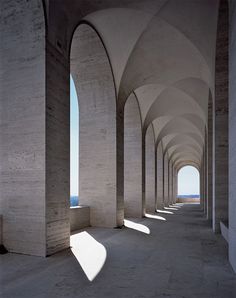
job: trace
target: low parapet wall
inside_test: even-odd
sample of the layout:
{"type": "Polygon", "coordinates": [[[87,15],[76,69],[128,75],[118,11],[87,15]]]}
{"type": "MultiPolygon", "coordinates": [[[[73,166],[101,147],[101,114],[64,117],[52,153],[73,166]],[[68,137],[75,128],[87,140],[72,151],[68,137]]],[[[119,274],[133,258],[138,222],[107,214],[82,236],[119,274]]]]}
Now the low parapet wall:
{"type": "Polygon", "coordinates": [[[228,222],[223,222],[221,221],[220,223],[221,233],[225,240],[228,242],[228,222]]]}
{"type": "Polygon", "coordinates": [[[70,210],[70,228],[71,232],[74,231],[90,226],[90,210],[89,206],[77,206],[75,207],[71,207],[70,210]]]}
{"type": "Polygon", "coordinates": [[[200,203],[200,199],[198,198],[177,198],[177,201],[175,202],[180,203],[200,203]]]}

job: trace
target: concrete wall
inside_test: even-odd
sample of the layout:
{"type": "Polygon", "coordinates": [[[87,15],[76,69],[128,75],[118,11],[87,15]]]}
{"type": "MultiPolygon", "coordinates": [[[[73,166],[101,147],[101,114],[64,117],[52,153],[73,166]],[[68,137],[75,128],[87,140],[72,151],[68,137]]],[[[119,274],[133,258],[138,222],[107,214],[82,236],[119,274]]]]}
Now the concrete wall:
{"type": "Polygon", "coordinates": [[[229,79],[230,77],[229,84],[229,230],[228,234],[229,240],[229,259],[234,270],[236,273],[236,178],[236,161],[235,157],[236,153],[236,134],[235,136],[236,128],[236,2],[231,0],[231,5],[230,9],[231,13],[230,34],[230,58],[229,79]]]}
{"type": "Polygon", "coordinates": [[[166,208],[169,204],[168,190],[169,180],[169,171],[168,162],[169,164],[168,159],[168,155],[167,152],[164,156],[163,163],[164,182],[164,206],[166,206],[166,208]]]}
{"type": "Polygon", "coordinates": [[[72,73],[79,99],[80,125],[79,159],[80,177],[80,187],[79,191],[81,204],[90,206],[90,218],[92,226],[116,227],[118,225],[117,212],[121,218],[119,224],[123,224],[122,217],[122,213],[117,209],[123,209],[117,198],[117,166],[116,162],[117,158],[117,144],[116,135],[117,131],[116,120],[116,98],[112,73],[108,58],[102,42],[96,32],[89,25],[83,24],[76,29],[72,42],[71,51],[71,73],[72,73]]]}
{"type": "Polygon", "coordinates": [[[125,105],[124,118],[124,192],[125,214],[126,217],[142,217],[143,213],[142,192],[142,130],[140,114],[138,103],[134,94],[131,94],[125,105]]]}
{"type": "Polygon", "coordinates": [[[70,231],[72,232],[86,227],[90,226],[90,210],[89,206],[77,206],[75,207],[71,207],[70,210],[70,231]]]}
{"type": "Polygon", "coordinates": [[[212,226],[212,206],[213,202],[212,197],[213,196],[212,191],[212,173],[213,169],[212,168],[212,159],[213,149],[212,145],[213,141],[213,137],[212,132],[213,134],[212,128],[213,130],[212,124],[213,126],[212,119],[212,98],[213,97],[209,96],[208,109],[208,127],[207,146],[207,186],[208,190],[207,199],[207,218],[210,222],[212,226]]]}
{"type": "Polygon", "coordinates": [[[70,195],[70,102],[69,63],[67,57],[61,52],[60,48],[52,46],[47,40],[47,54],[46,58],[47,66],[46,78],[47,82],[46,87],[46,235],[47,249],[46,254],[49,255],[69,247],[70,243],[70,203],[69,199],[70,195]]]}
{"type": "Polygon", "coordinates": [[[208,199],[208,181],[207,183],[208,176],[208,172],[207,165],[208,167],[207,156],[207,138],[205,135],[205,144],[203,149],[204,151],[204,157],[203,155],[204,159],[204,214],[207,218],[208,199]]]}
{"type": "Polygon", "coordinates": [[[45,80],[45,23],[42,2],[37,0],[27,1],[7,0],[1,2],[1,19],[0,34],[1,38],[0,49],[1,64],[0,73],[0,160],[1,167],[0,171],[0,187],[1,191],[0,202],[0,213],[4,217],[3,242],[6,248],[11,252],[44,256],[46,252],[45,217],[46,207],[45,203],[46,181],[45,172],[46,168],[45,164],[46,156],[45,150],[46,146],[45,139],[45,80]]]}
{"type": "Polygon", "coordinates": [[[156,208],[159,209],[163,208],[164,207],[163,188],[163,181],[164,183],[163,176],[163,156],[162,143],[160,142],[157,148],[156,156],[157,160],[156,165],[157,169],[156,176],[156,189],[157,187],[156,194],[156,208]]]}
{"type": "Polygon", "coordinates": [[[0,215],[0,245],[3,244],[3,222],[2,215],[0,215]]]}
{"type": "Polygon", "coordinates": [[[145,173],[146,171],[145,179],[146,183],[145,190],[145,194],[146,212],[155,212],[156,207],[155,196],[155,148],[154,133],[152,125],[150,125],[147,130],[146,132],[145,151],[145,173]]]}
{"type": "Polygon", "coordinates": [[[173,167],[171,159],[169,162],[169,177],[168,190],[169,204],[173,204],[173,167]]]}
{"type": "Polygon", "coordinates": [[[213,100],[213,230],[216,232],[220,232],[220,221],[228,221],[228,1],[222,0],[220,3],[217,34],[216,51],[215,83],[215,100],[213,100]]]}

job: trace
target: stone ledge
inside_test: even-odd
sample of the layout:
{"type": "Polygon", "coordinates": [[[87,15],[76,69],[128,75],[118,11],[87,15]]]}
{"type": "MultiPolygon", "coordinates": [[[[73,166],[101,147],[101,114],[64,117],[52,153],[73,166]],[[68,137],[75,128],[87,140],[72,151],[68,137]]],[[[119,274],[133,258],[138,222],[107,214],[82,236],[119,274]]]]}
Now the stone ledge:
{"type": "Polygon", "coordinates": [[[77,230],[90,226],[90,207],[88,206],[81,206],[82,205],[78,206],[72,207],[70,209],[70,228],[71,232],[77,230]]]}
{"type": "Polygon", "coordinates": [[[227,242],[228,244],[228,223],[224,221],[223,223],[221,220],[220,225],[221,233],[224,238],[227,242]]]}

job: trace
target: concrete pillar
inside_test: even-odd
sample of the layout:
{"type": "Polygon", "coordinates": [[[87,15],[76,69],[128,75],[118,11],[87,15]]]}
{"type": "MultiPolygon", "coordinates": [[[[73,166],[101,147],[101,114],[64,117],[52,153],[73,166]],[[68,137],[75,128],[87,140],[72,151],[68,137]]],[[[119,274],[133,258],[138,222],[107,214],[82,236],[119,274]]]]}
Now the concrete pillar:
{"type": "Polygon", "coordinates": [[[146,173],[145,178],[146,183],[145,190],[145,194],[146,212],[155,212],[156,207],[155,194],[155,144],[154,133],[152,125],[150,125],[147,130],[146,132],[145,143],[145,170],[146,173]]]}
{"type": "Polygon", "coordinates": [[[58,51],[58,49],[47,41],[47,54],[46,58],[47,66],[46,78],[47,82],[46,87],[46,241],[47,245],[46,250],[46,255],[50,255],[64,249],[69,247],[70,243],[70,203],[69,199],[70,195],[70,109],[69,91],[70,81],[69,63],[67,57],[58,51]]]}
{"type": "Polygon", "coordinates": [[[203,174],[203,161],[201,162],[200,173],[200,205],[202,210],[204,210],[204,194],[203,189],[204,189],[203,174]]]}
{"type": "Polygon", "coordinates": [[[115,227],[123,224],[124,209],[123,188],[123,177],[124,173],[123,168],[123,116],[122,109],[117,110],[116,96],[114,86],[113,77],[108,57],[101,41],[97,33],[89,25],[83,24],[78,26],[73,37],[71,49],[71,71],[79,97],[80,127],[79,150],[80,154],[79,158],[80,176],[79,186],[80,202],[82,204],[90,206],[90,220],[92,226],[115,227]]]}
{"type": "Polygon", "coordinates": [[[164,207],[163,188],[163,152],[162,143],[160,142],[157,147],[156,154],[156,159],[157,157],[156,164],[156,208],[159,209],[160,209],[164,207]]]}
{"type": "Polygon", "coordinates": [[[236,29],[236,2],[231,0],[230,9],[231,13],[231,17],[230,30],[231,28],[230,37],[231,35],[230,44],[230,50],[229,73],[230,78],[229,83],[229,132],[229,244],[229,259],[232,266],[236,273],[236,178],[236,161],[235,157],[236,153],[236,137],[235,133],[236,129],[236,45],[235,41],[236,29]]]}
{"type": "Polygon", "coordinates": [[[220,231],[220,221],[228,221],[228,1],[222,0],[220,3],[217,34],[216,51],[215,83],[215,99],[213,102],[213,177],[213,229],[216,233],[220,231]]]}
{"type": "Polygon", "coordinates": [[[169,180],[168,186],[168,190],[169,204],[173,204],[173,169],[172,162],[170,159],[169,163],[169,167],[168,171],[169,177],[168,182],[169,180]]]}
{"type": "Polygon", "coordinates": [[[139,108],[138,103],[134,94],[131,94],[127,101],[125,105],[124,118],[124,193],[125,215],[127,217],[143,217],[142,189],[142,128],[139,108]]]}
{"type": "Polygon", "coordinates": [[[173,202],[175,203],[177,202],[178,190],[178,178],[177,171],[175,167],[173,167],[173,202]]]}
{"type": "Polygon", "coordinates": [[[164,206],[168,207],[169,205],[168,189],[169,181],[169,175],[168,158],[168,154],[167,152],[164,156],[163,163],[164,182],[164,206]]]}
{"type": "Polygon", "coordinates": [[[204,151],[204,200],[205,198],[204,203],[204,213],[207,218],[207,216],[208,196],[208,185],[207,180],[208,176],[207,171],[207,139],[205,136],[205,144],[203,149],[204,151]]]}
{"type": "Polygon", "coordinates": [[[212,123],[212,98],[213,97],[209,96],[208,107],[208,131],[207,140],[207,176],[208,174],[207,181],[208,185],[207,186],[208,190],[207,203],[207,218],[212,225],[212,181],[213,179],[212,174],[213,176],[212,169],[212,152],[213,148],[212,147],[213,137],[212,132],[213,134],[212,128],[213,130],[212,123]]]}
{"type": "Polygon", "coordinates": [[[0,187],[1,191],[0,202],[0,212],[3,216],[3,245],[11,252],[43,256],[46,256],[46,222],[45,218],[46,208],[45,194],[46,190],[45,172],[46,168],[46,150],[45,127],[46,121],[45,84],[46,80],[45,29],[45,22],[42,1],[33,0],[29,2],[25,1],[7,0],[1,2],[1,19],[0,34],[1,38],[0,49],[1,64],[0,79],[0,138],[0,187]]]}

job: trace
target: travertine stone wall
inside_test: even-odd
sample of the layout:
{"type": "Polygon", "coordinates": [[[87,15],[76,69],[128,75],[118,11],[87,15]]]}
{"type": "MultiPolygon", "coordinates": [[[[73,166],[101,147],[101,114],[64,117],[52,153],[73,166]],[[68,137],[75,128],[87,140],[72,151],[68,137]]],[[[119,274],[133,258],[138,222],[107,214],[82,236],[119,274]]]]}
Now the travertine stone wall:
{"type": "Polygon", "coordinates": [[[166,206],[166,208],[169,204],[168,190],[169,180],[169,171],[168,162],[169,164],[168,158],[168,154],[167,152],[164,156],[163,163],[164,182],[164,206],[166,206]]]}
{"type": "MultiPolygon", "coordinates": [[[[79,191],[81,204],[90,206],[90,221],[92,226],[115,227],[123,224],[123,205],[117,199],[117,192],[122,186],[117,186],[117,149],[116,102],[116,98],[113,78],[111,69],[107,55],[103,45],[97,33],[88,25],[82,24],[76,30],[72,41],[71,54],[71,69],[79,99],[80,123],[80,136],[79,150],[80,154],[79,158],[80,176],[79,191]]],[[[120,200],[124,199],[119,195],[120,200]]],[[[123,167],[121,173],[123,176],[123,167]]]]}
{"type": "Polygon", "coordinates": [[[78,206],[74,207],[71,207],[70,210],[70,231],[72,232],[90,226],[90,210],[89,206],[78,206]]]}
{"type": "Polygon", "coordinates": [[[142,128],[139,108],[138,103],[134,94],[131,94],[127,101],[126,100],[124,115],[124,193],[125,215],[127,217],[143,217],[142,189],[142,128]]]}
{"type": "Polygon", "coordinates": [[[169,204],[173,204],[173,167],[171,159],[169,162],[169,176],[168,191],[169,200],[169,204]]]}
{"type": "Polygon", "coordinates": [[[56,48],[47,41],[47,52],[46,61],[47,65],[46,80],[46,235],[47,249],[46,254],[49,255],[69,247],[70,243],[70,191],[70,92],[69,88],[70,84],[69,79],[70,75],[68,58],[60,52],[60,48],[56,48]]]}
{"type": "Polygon", "coordinates": [[[0,216],[0,245],[3,244],[3,238],[2,240],[3,236],[3,219],[1,214],[0,216]]]}
{"type": "Polygon", "coordinates": [[[157,147],[156,156],[157,160],[156,161],[156,208],[159,209],[163,208],[164,207],[163,188],[164,179],[163,174],[163,154],[162,143],[160,142],[157,147]]]}
{"type": "Polygon", "coordinates": [[[200,205],[202,210],[204,210],[204,194],[203,189],[204,185],[203,176],[203,161],[201,162],[200,173],[199,171],[200,177],[200,205]]]}
{"type": "Polygon", "coordinates": [[[215,100],[213,100],[213,139],[214,137],[213,154],[213,229],[216,233],[220,231],[220,221],[228,221],[228,2],[227,0],[220,1],[220,6],[218,20],[216,51],[215,81],[215,100]]]}
{"type": "Polygon", "coordinates": [[[236,1],[231,1],[230,9],[231,13],[230,20],[231,20],[230,27],[230,58],[229,65],[230,65],[229,72],[229,77],[230,81],[229,86],[229,259],[234,270],[236,273],[236,177],[236,139],[236,83],[236,1]]]}
{"type": "Polygon", "coordinates": [[[147,130],[146,132],[145,149],[145,165],[146,171],[145,179],[146,183],[145,190],[145,194],[146,212],[155,212],[156,207],[155,194],[155,146],[154,133],[152,125],[150,125],[147,130]]]}
{"type": "Polygon", "coordinates": [[[207,218],[207,214],[208,198],[208,184],[207,180],[208,178],[208,174],[207,163],[208,165],[207,158],[207,139],[205,136],[205,143],[203,151],[204,149],[204,200],[205,198],[204,207],[204,213],[207,218]]]}
{"type": "Polygon", "coordinates": [[[213,97],[209,96],[208,109],[208,127],[207,146],[207,176],[208,174],[207,181],[208,185],[207,186],[208,190],[207,201],[207,218],[212,224],[212,203],[213,205],[212,196],[213,196],[212,191],[212,156],[213,150],[212,146],[213,138],[212,132],[213,134],[212,119],[212,98],[213,97]]]}
{"type": "Polygon", "coordinates": [[[0,34],[1,38],[0,47],[0,57],[1,61],[0,74],[0,186],[1,193],[0,198],[0,213],[4,217],[3,234],[3,243],[10,252],[45,256],[46,252],[45,215],[46,210],[45,201],[45,161],[46,157],[45,150],[46,146],[45,133],[45,55],[45,23],[42,2],[37,0],[28,1],[6,0],[1,2],[1,19],[0,34]]]}
{"type": "Polygon", "coordinates": [[[173,167],[173,202],[175,203],[177,202],[178,188],[178,176],[177,171],[175,167],[173,167]]]}

